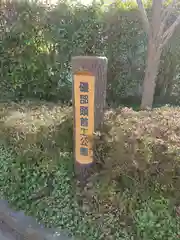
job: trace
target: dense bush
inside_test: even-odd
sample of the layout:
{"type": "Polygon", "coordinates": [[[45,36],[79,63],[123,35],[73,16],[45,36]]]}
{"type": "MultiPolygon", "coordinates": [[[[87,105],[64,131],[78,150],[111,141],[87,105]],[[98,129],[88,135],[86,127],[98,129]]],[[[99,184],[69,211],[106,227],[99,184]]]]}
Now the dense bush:
{"type": "MultiPolygon", "coordinates": [[[[102,176],[102,184],[108,198],[111,199],[112,195],[107,192],[111,192],[112,182],[116,183],[114,192],[118,191],[117,186],[124,190],[134,192],[133,197],[133,205],[137,203],[139,196],[145,191],[152,191],[155,193],[153,194],[161,192],[164,196],[171,196],[175,204],[179,205],[179,174],[180,166],[179,162],[180,158],[179,130],[180,126],[179,117],[179,108],[166,107],[160,108],[155,108],[152,112],[144,111],[136,112],[128,108],[119,109],[106,112],[106,116],[104,128],[101,135],[98,135],[96,141],[96,154],[97,164],[102,176]]],[[[122,207],[121,208],[122,214],[127,214],[127,209],[122,207]]],[[[96,173],[94,178],[96,182],[96,173]]],[[[97,178],[99,178],[99,174],[97,174],[97,178]]]]}
{"type": "MultiPolygon", "coordinates": [[[[104,170],[101,172],[107,173],[106,182],[108,184],[112,181],[121,181],[121,186],[130,187],[125,185],[130,183],[132,189],[136,184],[140,189],[151,186],[156,191],[160,190],[167,194],[173,192],[178,189],[178,182],[180,151],[180,142],[179,132],[180,124],[179,107],[174,108],[166,106],[161,108],[155,108],[152,112],[142,111],[136,112],[128,108],[122,108],[106,111],[104,126],[100,130],[102,133],[95,138],[95,153],[97,161],[97,165],[104,170]]],[[[53,159],[55,159],[55,165],[57,157],[62,152],[67,152],[72,153],[73,145],[72,108],[46,103],[29,102],[20,104],[0,104],[0,134],[2,143],[13,147],[13,151],[18,155],[23,156],[24,161],[32,162],[43,161],[45,165],[51,158],[51,165],[53,169],[53,159]]]]}
{"type": "MultiPolygon", "coordinates": [[[[30,98],[37,98],[56,101],[68,101],[71,97],[71,57],[75,55],[104,55],[109,59],[108,76],[108,102],[112,104],[116,105],[124,101],[130,104],[139,100],[141,95],[141,88],[144,75],[146,51],[146,37],[142,29],[139,13],[132,3],[122,1],[118,1],[113,5],[106,7],[102,5],[95,4],[91,6],[84,6],[79,4],[71,5],[67,2],[61,1],[54,7],[50,7],[32,2],[19,0],[11,2],[6,1],[2,4],[1,11],[1,20],[2,26],[1,30],[0,43],[1,85],[2,93],[1,98],[15,99],[30,98]]],[[[157,101],[164,101],[164,97],[172,94],[173,89],[178,90],[177,86],[179,70],[179,38],[174,36],[173,40],[163,54],[161,68],[158,80],[159,85],[156,94],[162,98],[157,101]],[[165,79],[165,85],[161,81],[165,79]],[[172,87],[176,84],[176,88],[172,87]],[[169,80],[171,87],[169,87],[169,80]]],[[[175,100],[177,93],[173,99],[175,100]]]]}

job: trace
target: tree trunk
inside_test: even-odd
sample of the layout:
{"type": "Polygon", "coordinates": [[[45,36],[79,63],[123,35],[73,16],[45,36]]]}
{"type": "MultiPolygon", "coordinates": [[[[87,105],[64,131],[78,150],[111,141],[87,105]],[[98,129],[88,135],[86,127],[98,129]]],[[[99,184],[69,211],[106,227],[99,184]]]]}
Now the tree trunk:
{"type": "Polygon", "coordinates": [[[156,79],[158,72],[160,62],[160,58],[161,54],[159,50],[157,50],[155,41],[151,38],[153,37],[149,37],[148,47],[147,60],[146,66],[145,75],[143,86],[143,91],[142,95],[141,108],[142,109],[152,108],[154,95],[155,91],[156,83],[156,79]]]}
{"type": "Polygon", "coordinates": [[[163,5],[165,1],[163,0],[152,0],[152,18],[150,23],[147,17],[147,13],[144,7],[142,0],[136,0],[139,9],[141,14],[142,20],[144,25],[144,29],[148,35],[148,50],[146,67],[144,83],[143,84],[143,91],[141,104],[141,108],[144,109],[148,108],[152,108],[156,84],[156,80],[159,68],[160,61],[160,57],[163,49],[166,45],[169,40],[172,36],[176,28],[180,22],[180,14],[177,18],[168,28],[165,27],[168,19],[172,13],[175,9],[179,1],[175,0],[172,0],[170,4],[166,7],[165,9],[163,5]]]}

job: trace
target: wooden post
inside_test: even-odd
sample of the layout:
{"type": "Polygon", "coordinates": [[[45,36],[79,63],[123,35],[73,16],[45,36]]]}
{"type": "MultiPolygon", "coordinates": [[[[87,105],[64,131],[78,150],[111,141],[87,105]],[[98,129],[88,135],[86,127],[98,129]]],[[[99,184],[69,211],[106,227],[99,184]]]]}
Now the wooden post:
{"type": "Polygon", "coordinates": [[[107,58],[103,57],[84,56],[72,57],[73,88],[73,99],[74,121],[74,151],[76,174],[80,177],[81,181],[85,180],[89,174],[91,167],[95,160],[93,156],[93,136],[94,132],[98,130],[103,120],[104,114],[104,110],[106,102],[106,94],[107,72],[107,58]]]}

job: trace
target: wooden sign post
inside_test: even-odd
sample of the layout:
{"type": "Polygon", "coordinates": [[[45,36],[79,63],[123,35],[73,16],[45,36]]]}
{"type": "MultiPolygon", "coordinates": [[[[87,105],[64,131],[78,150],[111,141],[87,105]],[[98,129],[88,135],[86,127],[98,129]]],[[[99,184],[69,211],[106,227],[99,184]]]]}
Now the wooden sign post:
{"type": "Polygon", "coordinates": [[[75,158],[76,172],[84,178],[87,176],[90,168],[89,167],[94,163],[93,148],[93,133],[99,128],[102,121],[103,121],[104,111],[106,100],[106,93],[107,71],[107,58],[103,57],[96,57],[81,56],[77,57],[73,57],[72,60],[73,84],[73,99],[74,121],[74,138],[75,158]]]}

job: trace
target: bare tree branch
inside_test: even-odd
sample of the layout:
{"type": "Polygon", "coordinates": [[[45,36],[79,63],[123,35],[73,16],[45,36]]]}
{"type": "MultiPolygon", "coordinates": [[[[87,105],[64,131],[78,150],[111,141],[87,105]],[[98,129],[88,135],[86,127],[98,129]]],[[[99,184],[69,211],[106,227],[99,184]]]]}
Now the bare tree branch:
{"type": "Polygon", "coordinates": [[[161,23],[161,18],[160,14],[162,10],[163,6],[163,0],[153,0],[152,3],[152,26],[153,38],[157,40],[159,39],[157,39],[159,35],[159,31],[161,23]]]}
{"type": "Polygon", "coordinates": [[[161,35],[164,33],[164,29],[166,25],[167,21],[171,15],[176,6],[177,0],[172,0],[172,1],[164,10],[161,15],[162,22],[161,25],[159,32],[160,36],[161,35]]]}
{"type": "Polygon", "coordinates": [[[176,5],[177,1],[178,0],[172,0],[172,2],[162,11],[161,15],[162,23],[163,21],[165,25],[166,23],[166,22],[169,17],[173,11],[176,5]]]}
{"type": "Polygon", "coordinates": [[[164,32],[164,31],[167,21],[175,8],[177,1],[178,0],[172,0],[172,2],[162,11],[161,18],[161,25],[159,31],[159,36],[162,36],[164,32]]]}
{"type": "Polygon", "coordinates": [[[173,34],[176,28],[180,23],[180,15],[173,24],[167,29],[163,35],[162,39],[162,43],[160,47],[163,48],[167,43],[173,34]]]}
{"type": "Polygon", "coordinates": [[[167,22],[168,19],[172,13],[176,6],[177,0],[172,0],[172,2],[162,11],[161,18],[161,22],[162,20],[161,25],[159,30],[159,34],[158,34],[161,39],[161,36],[163,36],[167,22]]]}
{"type": "Polygon", "coordinates": [[[146,11],[143,4],[142,0],[136,0],[138,7],[141,13],[142,21],[143,21],[144,29],[146,32],[147,34],[149,31],[149,22],[146,11]]]}

